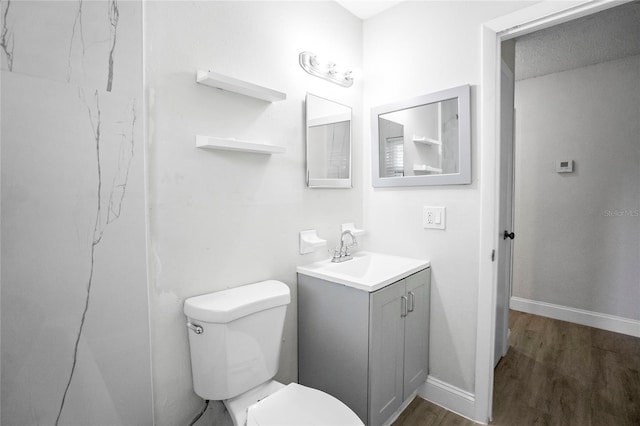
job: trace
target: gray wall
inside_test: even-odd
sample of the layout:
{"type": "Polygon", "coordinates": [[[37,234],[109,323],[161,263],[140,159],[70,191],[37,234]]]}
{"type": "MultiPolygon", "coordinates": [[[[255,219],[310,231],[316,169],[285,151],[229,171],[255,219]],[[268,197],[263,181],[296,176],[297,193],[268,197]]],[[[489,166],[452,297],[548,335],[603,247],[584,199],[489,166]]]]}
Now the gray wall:
{"type": "Polygon", "coordinates": [[[632,319],[640,320],[640,142],[640,55],[517,81],[515,94],[516,116],[515,211],[514,224],[515,230],[513,296],[632,319]],[[574,159],[575,173],[561,174],[555,173],[555,160],[574,159]]]}

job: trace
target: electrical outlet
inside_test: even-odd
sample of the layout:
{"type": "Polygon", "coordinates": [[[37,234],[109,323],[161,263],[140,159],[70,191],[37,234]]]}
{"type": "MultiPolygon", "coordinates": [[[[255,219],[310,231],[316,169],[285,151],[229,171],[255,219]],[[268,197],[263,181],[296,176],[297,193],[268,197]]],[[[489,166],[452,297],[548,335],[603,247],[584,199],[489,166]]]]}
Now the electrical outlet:
{"type": "Polygon", "coordinates": [[[425,223],[428,225],[433,225],[434,223],[434,214],[433,210],[429,209],[426,209],[425,223]]]}
{"type": "Polygon", "coordinates": [[[423,227],[431,229],[445,229],[445,207],[441,207],[423,206],[423,227]]]}

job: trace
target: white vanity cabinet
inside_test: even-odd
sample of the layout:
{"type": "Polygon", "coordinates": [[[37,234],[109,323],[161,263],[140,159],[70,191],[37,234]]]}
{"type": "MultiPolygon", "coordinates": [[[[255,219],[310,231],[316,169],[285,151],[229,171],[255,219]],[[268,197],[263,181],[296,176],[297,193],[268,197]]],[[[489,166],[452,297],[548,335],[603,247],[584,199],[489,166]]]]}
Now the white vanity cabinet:
{"type": "Polygon", "coordinates": [[[353,410],[367,425],[374,426],[384,424],[427,378],[430,280],[430,268],[426,268],[373,292],[358,289],[298,273],[299,365],[299,383],[322,390],[338,398],[353,410]]]}

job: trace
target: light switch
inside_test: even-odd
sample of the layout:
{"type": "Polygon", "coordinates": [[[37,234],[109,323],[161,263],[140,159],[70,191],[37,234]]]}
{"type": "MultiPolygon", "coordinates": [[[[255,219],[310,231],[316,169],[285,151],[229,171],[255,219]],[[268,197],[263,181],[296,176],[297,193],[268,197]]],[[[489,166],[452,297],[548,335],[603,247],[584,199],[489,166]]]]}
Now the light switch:
{"type": "Polygon", "coordinates": [[[430,229],[445,229],[446,218],[445,211],[445,207],[423,206],[423,227],[430,229]]]}

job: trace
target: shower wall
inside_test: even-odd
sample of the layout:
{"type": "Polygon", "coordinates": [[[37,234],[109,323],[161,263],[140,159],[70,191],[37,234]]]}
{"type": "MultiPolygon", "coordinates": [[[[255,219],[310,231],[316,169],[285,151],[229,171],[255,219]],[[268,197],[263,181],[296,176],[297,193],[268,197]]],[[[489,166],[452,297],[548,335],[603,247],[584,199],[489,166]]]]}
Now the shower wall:
{"type": "Polygon", "coordinates": [[[135,1],[0,1],[1,119],[1,423],[8,425],[94,424],[149,425],[153,423],[147,286],[142,108],[142,3],[135,1]]]}

